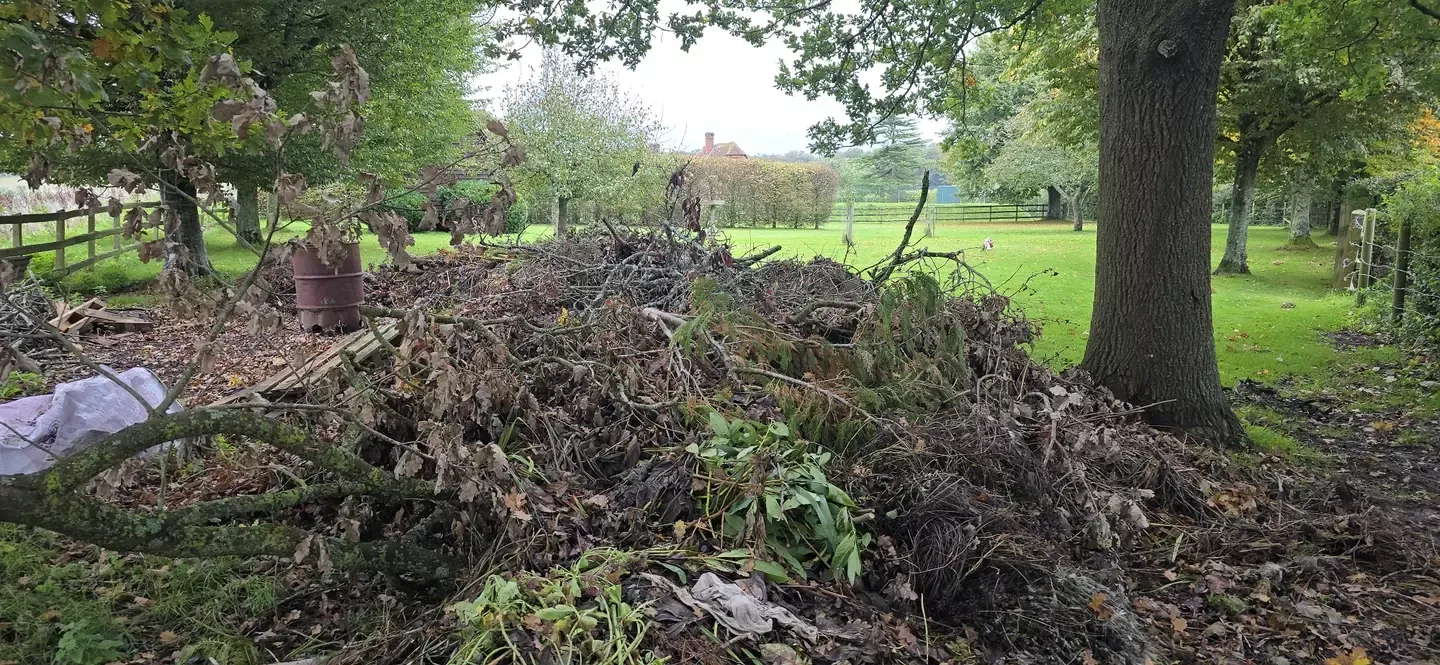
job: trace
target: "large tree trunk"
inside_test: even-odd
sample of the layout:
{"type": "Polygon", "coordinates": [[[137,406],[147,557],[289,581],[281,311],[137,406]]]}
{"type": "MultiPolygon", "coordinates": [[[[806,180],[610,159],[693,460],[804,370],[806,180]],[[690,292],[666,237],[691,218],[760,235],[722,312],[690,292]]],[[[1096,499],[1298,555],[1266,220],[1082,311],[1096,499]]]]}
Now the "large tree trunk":
{"type": "Polygon", "coordinates": [[[1157,0],[1099,0],[1101,141],[1099,214],[1095,300],[1083,367],[1120,398],[1144,406],[1147,419],[1160,426],[1174,427],[1222,444],[1244,441],[1243,429],[1231,410],[1220,384],[1213,335],[1209,266],[1211,196],[1218,77],[1233,1],[1157,0]]]}
{"type": "Polygon", "coordinates": [[[235,185],[236,195],[236,203],[234,224],[236,233],[239,239],[252,245],[259,244],[262,240],[259,207],[258,187],[244,185],[235,185]]]}
{"type": "Polygon", "coordinates": [[[1333,198],[1330,203],[1329,209],[1328,232],[1332,237],[1337,237],[1340,235],[1344,216],[1343,210],[1344,206],[1344,185],[1337,181],[1333,198]]]}
{"type": "Polygon", "coordinates": [[[1073,230],[1077,232],[1083,231],[1084,226],[1083,211],[1083,207],[1081,203],[1081,197],[1077,196],[1072,202],[1073,209],[1073,230]]]}
{"type": "Polygon", "coordinates": [[[1061,192],[1053,186],[1047,188],[1047,206],[1046,219],[1064,219],[1063,200],[1061,192]]]}
{"type": "Polygon", "coordinates": [[[1288,245],[1299,248],[1312,248],[1316,246],[1311,236],[1311,218],[1312,196],[1309,190],[1301,187],[1292,197],[1288,220],[1289,232],[1288,245]]]}
{"type": "Polygon", "coordinates": [[[1216,270],[1216,274],[1249,274],[1247,251],[1248,229],[1254,202],[1255,186],[1259,163],[1263,150],[1259,144],[1242,136],[1236,152],[1236,171],[1229,214],[1227,238],[1225,251],[1216,270]]]}
{"type": "Polygon", "coordinates": [[[557,197],[556,212],[556,216],[554,222],[554,234],[558,237],[562,235],[567,231],[569,221],[568,216],[569,198],[563,197],[557,197]]]}
{"type": "MultiPolygon", "coordinates": [[[[162,203],[176,213],[179,222],[172,234],[171,240],[180,243],[185,249],[186,266],[191,274],[208,274],[213,272],[206,248],[203,228],[199,215],[196,190],[192,183],[182,174],[174,170],[165,170],[161,193],[162,203]]],[[[173,264],[174,256],[167,259],[167,267],[173,264]]]]}

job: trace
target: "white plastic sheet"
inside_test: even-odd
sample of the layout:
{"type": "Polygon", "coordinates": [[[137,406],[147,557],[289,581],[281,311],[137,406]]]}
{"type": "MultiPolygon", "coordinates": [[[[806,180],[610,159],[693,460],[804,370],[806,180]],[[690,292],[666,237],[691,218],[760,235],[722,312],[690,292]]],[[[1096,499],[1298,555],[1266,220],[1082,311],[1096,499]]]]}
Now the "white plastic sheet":
{"type": "MultiPolygon", "coordinates": [[[[147,411],[131,394],[103,375],[58,385],[53,394],[23,398],[0,405],[0,475],[29,474],[49,468],[57,458],[84,450],[107,436],[146,419],[147,411]]],[[[165,397],[166,387],[149,369],[133,368],[118,375],[121,380],[131,387],[153,406],[158,406],[165,397]]],[[[173,414],[181,408],[173,404],[168,411],[173,414]]]]}

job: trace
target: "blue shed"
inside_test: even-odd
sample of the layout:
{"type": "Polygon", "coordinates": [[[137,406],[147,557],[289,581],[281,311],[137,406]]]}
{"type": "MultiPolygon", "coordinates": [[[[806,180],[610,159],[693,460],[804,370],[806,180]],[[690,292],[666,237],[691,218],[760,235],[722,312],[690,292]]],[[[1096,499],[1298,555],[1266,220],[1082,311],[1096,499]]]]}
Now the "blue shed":
{"type": "Polygon", "coordinates": [[[951,185],[943,185],[934,189],[934,202],[938,204],[948,204],[961,202],[957,186],[951,185]]]}

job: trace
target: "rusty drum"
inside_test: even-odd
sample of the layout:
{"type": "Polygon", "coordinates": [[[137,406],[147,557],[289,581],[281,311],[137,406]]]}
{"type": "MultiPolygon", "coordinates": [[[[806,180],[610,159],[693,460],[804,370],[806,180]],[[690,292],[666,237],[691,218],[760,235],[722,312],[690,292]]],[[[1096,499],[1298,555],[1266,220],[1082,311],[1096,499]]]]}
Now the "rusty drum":
{"type": "Polygon", "coordinates": [[[301,328],[306,332],[341,333],[352,332],[361,328],[362,324],[359,308],[364,299],[363,273],[361,269],[361,258],[358,243],[345,244],[344,258],[336,264],[325,265],[316,248],[303,244],[298,246],[292,256],[296,295],[296,307],[301,328]]]}

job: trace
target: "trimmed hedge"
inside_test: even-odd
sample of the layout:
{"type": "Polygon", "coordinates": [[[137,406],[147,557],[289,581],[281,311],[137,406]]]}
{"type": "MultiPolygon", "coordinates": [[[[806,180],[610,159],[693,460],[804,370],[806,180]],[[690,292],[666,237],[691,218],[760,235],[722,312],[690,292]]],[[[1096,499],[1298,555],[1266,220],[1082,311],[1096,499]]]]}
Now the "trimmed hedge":
{"type": "Polygon", "coordinates": [[[708,221],[711,214],[719,226],[819,227],[831,214],[839,188],[839,176],[830,166],[817,163],[798,163],[753,159],[702,158],[690,163],[690,190],[704,201],[724,201],[723,205],[705,213],[708,221]]]}

